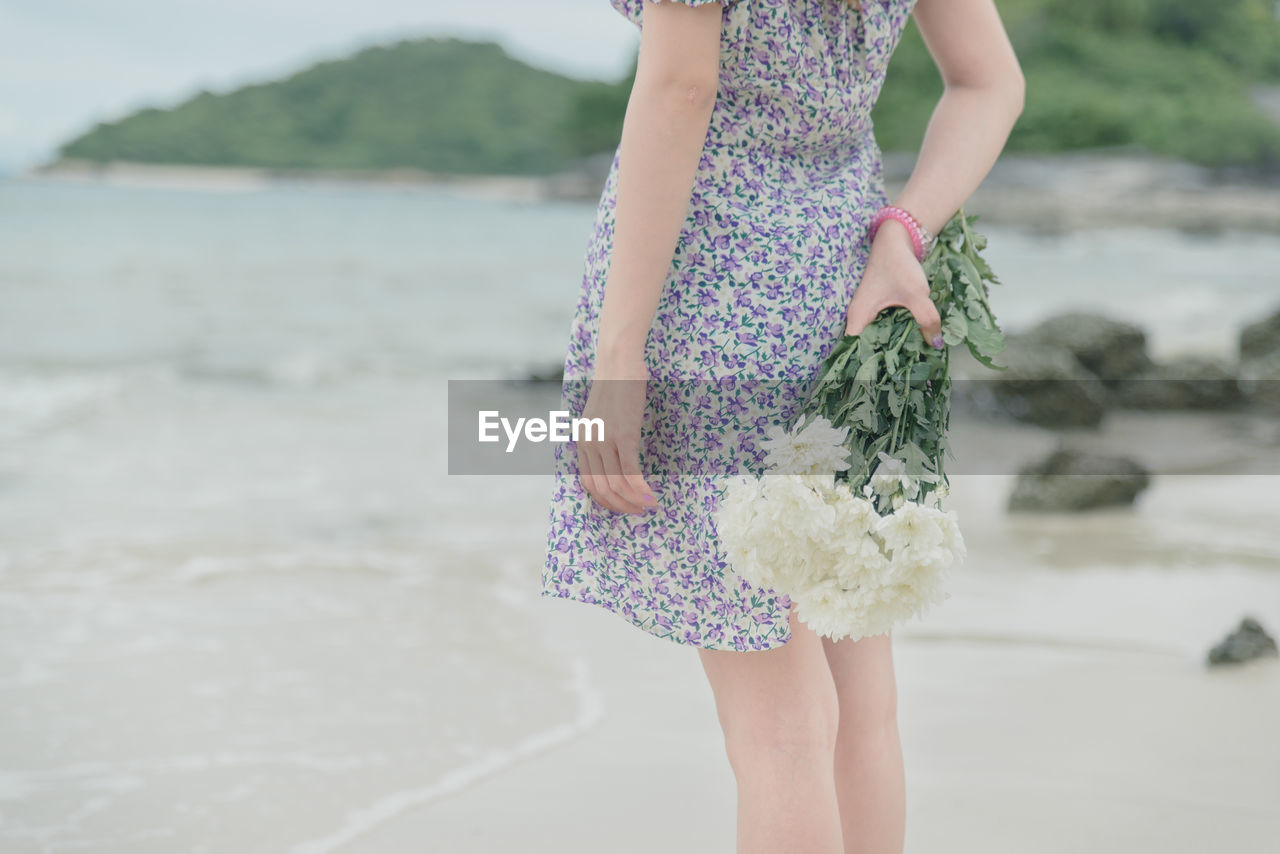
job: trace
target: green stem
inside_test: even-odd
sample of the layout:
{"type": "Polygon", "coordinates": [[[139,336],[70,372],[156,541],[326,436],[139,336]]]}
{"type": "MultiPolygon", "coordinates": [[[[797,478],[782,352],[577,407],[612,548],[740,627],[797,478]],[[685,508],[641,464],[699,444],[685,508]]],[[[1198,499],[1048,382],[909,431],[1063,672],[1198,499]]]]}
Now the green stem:
{"type": "Polygon", "coordinates": [[[970,253],[973,246],[973,239],[968,226],[967,220],[965,216],[963,208],[959,208],[957,212],[961,229],[965,239],[964,252],[970,253]]]}
{"type": "MultiPolygon", "coordinates": [[[[898,411],[895,416],[895,421],[890,437],[890,444],[887,452],[890,456],[894,456],[899,446],[898,444],[901,432],[905,430],[904,415],[909,398],[912,365],[907,365],[904,371],[900,368],[903,378],[900,397],[901,403],[898,411]]],[[[915,332],[914,322],[908,322],[895,348],[897,354],[905,344],[908,336],[915,332]]]]}

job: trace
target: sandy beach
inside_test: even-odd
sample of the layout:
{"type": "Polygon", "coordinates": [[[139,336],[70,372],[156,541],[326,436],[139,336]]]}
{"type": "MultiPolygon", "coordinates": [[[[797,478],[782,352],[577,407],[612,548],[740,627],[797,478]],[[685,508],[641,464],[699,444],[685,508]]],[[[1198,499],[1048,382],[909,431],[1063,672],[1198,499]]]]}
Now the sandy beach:
{"type": "MultiPolygon", "coordinates": [[[[447,476],[446,379],[512,377],[560,353],[593,210],[590,205],[525,203],[333,184],[264,186],[231,192],[52,181],[0,182],[0,203],[27,213],[0,234],[0,837],[3,854],[88,850],[105,854],[242,853],[733,852],[734,790],[709,692],[694,650],[648,636],[601,608],[538,597],[549,480],[533,476],[447,476]]],[[[917,854],[1267,851],[1280,825],[1279,659],[1210,672],[1203,655],[1247,613],[1280,631],[1279,442],[1274,419],[1256,414],[1110,412],[1100,432],[1073,437],[1091,449],[1117,444],[1156,472],[1135,507],[1076,515],[1007,515],[1011,470],[1055,446],[1054,431],[955,418],[953,497],[970,551],[941,607],[897,634],[900,711],[908,780],[908,850],[917,854]]],[[[1275,242],[1258,233],[1184,238],[1152,229],[1048,237],[992,228],[992,259],[1004,282],[996,306],[1013,329],[1077,303],[1144,320],[1155,356],[1195,349],[1228,355],[1240,325],[1274,309],[1275,242]]]]}
{"type": "MultiPolygon", "coordinates": [[[[1205,670],[1202,653],[1244,608],[1273,624],[1280,619],[1280,578],[1245,568],[1208,567],[1171,549],[1160,560],[1133,567],[1119,566],[1117,540],[1138,546],[1143,528],[1128,512],[1098,513],[1084,520],[1046,519],[1006,524],[994,512],[1007,478],[959,477],[954,504],[966,520],[975,567],[956,576],[951,598],[925,622],[904,628],[894,638],[908,784],[908,852],[1186,852],[1268,849],[1280,824],[1280,740],[1273,721],[1280,704],[1280,663],[1268,660],[1225,671],[1205,670]]],[[[374,827],[334,851],[392,852],[421,848],[453,854],[682,851],[733,852],[734,782],[724,758],[710,693],[693,650],[644,635],[616,616],[584,604],[549,600],[532,605],[542,631],[572,655],[584,656],[596,694],[584,700],[583,716],[594,721],[585,733],[374,827]]],[[[1156,503],[1204,485],[1189,477],[1150,496],[1156,503]]]]}
{"type": "MultiPolygon", "coordinates": [[[[711,695],[692,649],[645,635],[602,608],[536,597],[537,548],[433,550],[425,542],[401,544],[402,565],[376,553],[320,551],[288,561],[185,561],[185,573],[143,576],[86,597],[54,578],[35,591],[6,584],[6,769],[0,776],[7,853],[66,850],[72,840],[104,852],[439,852],[443,854],[733,851],[734,783],[723,753],[711,695]]],[[[908,788],[908,852],[1199,853],[1221,849],[1266,851],[1280,825],[1280,741],[1274,723],[1280,700],[1280,663],[1273,659],[1219,671],[1203,667],[1204,651],[1245,612],[1280,625],[1280,581],[1273,541],[1170,537],[1199,501],[1239,494],[1250,504],[1237,529],[1261,528],[1277,509],[1260,478],[1165,477],[1144,500],[1146,508],[1069,517],[1010,518],[1000,511],[1008,477],[957,477],[953,505],[963,518],[971,557],[949,587],[952,597],[922,622],[902,628],[894,642],[908,788]]],[[[537,529],[536,482],[509,482],[495,510],[528,536],[537,529]]]]}

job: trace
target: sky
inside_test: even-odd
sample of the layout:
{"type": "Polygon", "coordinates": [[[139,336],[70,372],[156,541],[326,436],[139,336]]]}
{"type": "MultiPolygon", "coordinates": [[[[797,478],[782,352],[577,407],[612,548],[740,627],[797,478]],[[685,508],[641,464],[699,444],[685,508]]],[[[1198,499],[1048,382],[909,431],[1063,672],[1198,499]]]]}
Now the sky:
{"type": "Polygon", "coordinates": [[[618,80],[625,72],[638,42],[638,30],[604,0],[363,0],[359,3],[285,0],[0,0],[0,173],[20,171],[51,159],[59,145],[101,121],[116,119],[144,106],[169,107],[204,89],[220,93],[248,83],[274,79],[321,60],[346,56],[363,46],[419,37],[447,36],[499,42],[512,55],[532,65],[583,78],[618,80]]]}

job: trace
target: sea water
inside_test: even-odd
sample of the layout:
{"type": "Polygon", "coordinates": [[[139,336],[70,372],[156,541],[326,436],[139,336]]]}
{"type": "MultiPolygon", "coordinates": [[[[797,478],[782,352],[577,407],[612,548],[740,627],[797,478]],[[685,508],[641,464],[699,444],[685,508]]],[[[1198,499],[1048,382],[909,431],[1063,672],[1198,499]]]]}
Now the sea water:
{"type": "Polygon", "coordinates": [[[444,388],[450,376],[491,376],[553,352],[565,329],[566,295],[555,286],[575,264],[590,218],[580,205],[525,208],[420,193],[303,185],[246,192],[197,192],[17,181],[0,184],[0,844],[5,853],[86,848],[103,851],[328,851],[364,828],[573,735],[600,713],[578,656],[540,636],[531,618],[549,484],[534,478],[481,478],[450,484],[445,473],[444,388]]]}
{"type": "MultiPolygon", "coordinates": [[[[534,616],[549,483],[538,477],[447,477],[444,404],[447,380],[519,376],[560,362],[595,211],[592,203],[520,201],[431,188],[269,183],[193,188],[11,178],[0,192],[0,850],[328,852],[368,827],[580,733],[602,714],[589,677],[573,650],[539,634],[534,616]]],[[[1017,331],[1060,309],[1093,308],[1144,326],[1157,356],[1187,350],[1231,357],[1239,325],[1279,307],[1280,244],[1267,234],[1192,235],[1133,227],[1043,237],[980,224],[1001,283],[992,300],[1007,328],[1017,331]]],[[[1277,547],[1254,530],[1270,511],[1255,505],[1252,517],[1221,513],[1216,523],[1239,526],[1237,554],[1219,544],[1213,560],[1275,564],[1277,547]]],[[[1141,553],[1142,527],[1102,520],[1099,539],[1141,553]]],[[[1164,497],[1154,512],[1193,518],[1192,503],[1164,497]]],[[[1035,548],[1057,541],[1045,522],[1022,531],[1035,548]]]]}

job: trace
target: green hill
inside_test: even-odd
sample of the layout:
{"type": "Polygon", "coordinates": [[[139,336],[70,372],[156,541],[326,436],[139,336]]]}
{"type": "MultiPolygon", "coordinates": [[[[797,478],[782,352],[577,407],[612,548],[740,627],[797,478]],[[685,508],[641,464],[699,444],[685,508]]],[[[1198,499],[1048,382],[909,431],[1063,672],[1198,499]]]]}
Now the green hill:
{"type": "MultiPolygon", "coordinates": [[[[1241,165],[1280,170],[1280,125],[1263,113],[1250,94],[1254,86],[1280,83],[1280,8],[1271,0],[1020,0],[996,0],[1027,81],[1027,105],[1012,133],[1006,150],[1048,152],[1104,146],[1125,146],[1214,166],[1241,165]]],[[[915,149],[943,85],[915,27],[911,25],[895,53],[884,90],[873,114],[879,141],[885,149],[915,149]]]]}
{"type": "MultiPolygon", "coordinates": [[[[582,155],[611,150],[617,141],[634,71],[617,83],[584,81],[533,68],[506,55],[498,45],[450,39],[425,39],[366,49],[347,59],[322,63],[281,81],[250,86],[222,95],[203,93],[170,110],[149,109],[98,127],[61,148],[63,159],[352,170],[410,168],[449,173],[545,174],[566,168],[582,155]]],[[[1213,165],[1242,165],[1280,170],[1280,127],[1253,103],[1252,88],[1280,83],[1280,22],[1271,0],[1000,0],[998,5],[1028,80],[1027,106],[1011,136],[1008,150],[1045,152],[1102,146],[1124,146],[1213,165]]],[[[886,150],[915,150],[943,86],[915,27],[910,25],[894,56],[885,88],[873,114],[879,141],[886,150]]]]}
{"type": "Polygon", "coordinates": [[[365,49],[347,59],[322,63],[280,81],[249,86],[227,94],[203,93],[171,110],[146,109],[114,123],[102,124],[60,149],[61,157],[86,160],[357,170],[412,168],[451,173],[544,173],[561,168],[572,152],[566,145],[565,119],[589,84],[512,60],[497,44],[433,39],[365,49]]]}

